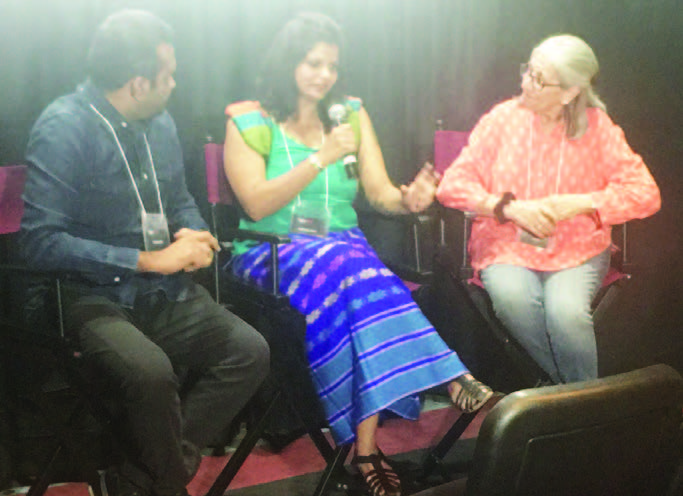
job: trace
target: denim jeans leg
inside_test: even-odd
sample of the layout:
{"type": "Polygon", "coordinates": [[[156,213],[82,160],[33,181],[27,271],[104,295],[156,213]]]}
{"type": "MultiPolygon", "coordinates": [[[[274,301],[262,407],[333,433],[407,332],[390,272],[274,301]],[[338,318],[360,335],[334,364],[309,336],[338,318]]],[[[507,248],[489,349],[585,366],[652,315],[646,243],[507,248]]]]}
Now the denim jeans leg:
{"type": "Polygon", "coordinates": [[[537,272],[524,267],[504,264],[495,264],[481,270],[481,279],[492,301],[495,314],[504,326],[545,372],[549,374],[552,380],[559,382],[560,378],[546,330],[546,321],[542,296],[543,292],[541,276],[537,272]]]}
{"type": "Polygon", "coordinates": [[[602,282],[609,267],[610,254],[607,250],[576,267],[545,274],[544,291],[547,330],[562,382],[573,382],[597,378],[598,372],[597,350],[593,319],[591,311],[591,304],[602,282]]]}

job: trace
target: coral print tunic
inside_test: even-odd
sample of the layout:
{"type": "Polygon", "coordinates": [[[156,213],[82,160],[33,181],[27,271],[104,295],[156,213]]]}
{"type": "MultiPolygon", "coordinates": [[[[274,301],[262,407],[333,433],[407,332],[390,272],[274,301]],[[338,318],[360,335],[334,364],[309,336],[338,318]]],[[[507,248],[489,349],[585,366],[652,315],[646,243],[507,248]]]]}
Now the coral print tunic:
{"type": "Polygon", "coordinates": [[[469,249],[473,267],[478,271],[492,264],[511,264],[542,271],[554,271],[577,266],[611,246],[611,226],[636,218],[644,218],[659,210],[661,201],[658,187],[643,161],[627,144],[623,131],[601,110],[592,107],[587,110],[588,131],[578,139],[567,139],[564,124],[559,124],[548,134],[541,130],[539,116],[518,104],[514,98],[498,105],[482,118],[472,132],[468,145],[445,173],[437,192],[438,201],[448,207],[471,211],[492,195],[499,197],[506,192],[512,192],[519,200],[543,198],[555,194],[590,194],[596,212],[591,215],[581,215],[559,222],[545,249],[519,242],[519,228],[510,222],[501,225],[492,217],[477,217],[474,222],[469,249]]]}

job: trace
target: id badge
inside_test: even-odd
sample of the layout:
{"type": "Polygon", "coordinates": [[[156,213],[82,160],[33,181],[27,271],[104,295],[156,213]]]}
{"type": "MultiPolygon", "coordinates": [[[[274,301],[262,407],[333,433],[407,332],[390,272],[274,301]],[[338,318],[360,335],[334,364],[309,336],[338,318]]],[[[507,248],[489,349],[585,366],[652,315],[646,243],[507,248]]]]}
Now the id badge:
{"type": "Polygon", "coordinates": [[[303,201],[299,204],[295,204],[292,214],[290,225],[290,232],[324,237],[328,235],[330,223],[330,214],[325,205],[320,203],[303,201]]]}
{"type": "Polygon", "coordinates": [[[148,251],[155,251],[163,249],[170,245],[170,238],[167,220],[164,214],[158,213],[147,213],[143,211],[141,216],[142,222],[142,227],[145,250],[148,251]]]}
{"type": "Polygon", "coordinates": [[[527,231],[523,229],[518,229],[518,240],[523,243],[533,246],[540,249],[546,249],[549,244],[550,238],[540,238],[535,236],[527,231]]]}

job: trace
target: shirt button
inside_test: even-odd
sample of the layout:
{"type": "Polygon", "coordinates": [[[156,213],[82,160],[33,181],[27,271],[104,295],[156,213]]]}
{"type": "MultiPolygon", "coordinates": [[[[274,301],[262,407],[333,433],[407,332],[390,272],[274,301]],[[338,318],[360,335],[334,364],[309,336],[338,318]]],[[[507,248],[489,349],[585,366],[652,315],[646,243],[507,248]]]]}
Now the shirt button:
{"type": "Polygon", "coordinates": [[[148,178],[148,176],[145,172],[142,177],[143,177],[144,180],[147,180],[148,178]]]}
{"type": "Polygon", "coordinates": [[[127,124],[126,122],[122,122],[121,125],[123,128],[127,128],[127,124]]]}
{"type": "Polygon", "coordinates": [[[121,277],[117,276],[114,278],[114,282],[118,283],[119,281],[120,283],[120,278],[121,277]]]}

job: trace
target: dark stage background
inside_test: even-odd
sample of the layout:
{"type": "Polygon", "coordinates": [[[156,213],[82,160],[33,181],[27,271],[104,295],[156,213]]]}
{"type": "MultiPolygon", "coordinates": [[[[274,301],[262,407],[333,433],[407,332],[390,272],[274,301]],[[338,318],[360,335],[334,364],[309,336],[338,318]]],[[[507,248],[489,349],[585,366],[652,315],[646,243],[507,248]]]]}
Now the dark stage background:
{"type": "MultiPolygon", "coordinates": [[[[276,30],[299,10],[316,10],[329,14],[343,25],[348,39],[347,51],[343,55],[342,68],[349,94],[360,96],[373,118],[390,174],[397,183],[409,180],[429,152],[435,119],[443,119],[447,128],[468,130],[493,104],[516,93],[519,88],[518,63],[526,61],[533,46],[547,35],[565,31],[584,37],[594,47],[602,66],[598,86],[613,119],[622,126],[633,148],[645,158],[663,193],[663,210],[650,219],[631,223],[631,239],[634,279],[608,325],[598,331],[605,374],[664,360],[683,370],[681,232],[683,134],[681,127],[683,78],[680,49],[683,44],[683,11],[678,0],[261,0],[150,0],[146,1],[84,0],[1,0],[0,11],[0,164],[21,163],[29,129],[43,107],[56,97],[73,89],[83,76],[83,61],[94,28],[109,12],[131,6],[149,9],[169,21],[176,29],[177,87],[170,103],[183,142],[190,188],[204,209],[201,145],[207,134],[222,139],[224,131],[223,109],[228,102],[249,97],[258,62],[276,30]]],[[[399,242],[393,223],[376,223],[370,237],[389,253],[399,242]]]]}

